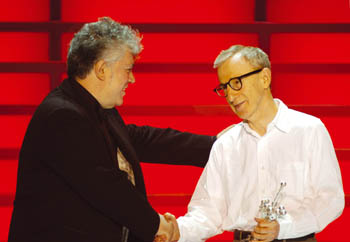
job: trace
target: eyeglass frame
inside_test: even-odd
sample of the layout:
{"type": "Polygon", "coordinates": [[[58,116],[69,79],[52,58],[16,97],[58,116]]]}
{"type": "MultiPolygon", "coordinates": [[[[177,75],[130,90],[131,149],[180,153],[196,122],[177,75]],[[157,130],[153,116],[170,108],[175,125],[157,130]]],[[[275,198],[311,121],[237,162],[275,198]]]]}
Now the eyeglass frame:
{"type": "MultiPolygon", "coordinates": [[[[262,71],[265,68],[260,68],[262,69],[255,70],[251,72],[247,73],[237,77],[233,77],[229,79],[229,81],[223,84],[220,84],[213,89],[213,90],[217,95],[222,97],[222,95],[220,95],[218,90],[221,89],[226,90],[228,85],[230,88],[236,91],[237,91],[241,90],[243,86],[242,81],[241,79],[247,77],[251,75],[256,74],[262,71]],[[234,79],[238,79],[240,83],[240,89],[234,88],[230,85],[230,82],[234,79]]],[[[227,97],[227,93],[226,95],[223,97],[227,97]]]]}

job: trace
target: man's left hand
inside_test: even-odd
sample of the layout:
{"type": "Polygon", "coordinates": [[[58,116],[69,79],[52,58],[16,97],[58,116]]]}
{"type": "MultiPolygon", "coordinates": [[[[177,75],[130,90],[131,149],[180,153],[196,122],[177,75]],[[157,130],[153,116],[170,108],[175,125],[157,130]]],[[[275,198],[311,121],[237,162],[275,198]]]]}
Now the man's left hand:
{"type": "Polygon", "coordinates": [[[253,240],[251,241],[256,242],[262,241],[267,242],[272,241],[278,237],[280,227],[279,223],[275,220],[273,221],[257,218],[255,218],[256,222],[258,223],[253,232],[252,231],[253,240]]]}

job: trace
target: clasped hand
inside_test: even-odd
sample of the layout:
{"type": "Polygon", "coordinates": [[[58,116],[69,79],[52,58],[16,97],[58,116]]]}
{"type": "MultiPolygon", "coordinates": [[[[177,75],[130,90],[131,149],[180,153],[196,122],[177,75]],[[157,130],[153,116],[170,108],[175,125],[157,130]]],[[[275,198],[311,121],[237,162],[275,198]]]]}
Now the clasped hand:
{"type": "Polygon", "coordinates": [[[159,214],[160,219],[160,223],[158,231],[155,237],[154,242],[169,242],[178,241],[180,237],[180,234],[178,225],[175,216],[169,213],[165,213],[164,215],[159,214]]]}
{"type": "Polygon", "coordinates": [[[250,241],[257,242],[262,242],[260,241],[267,242],[272,241],[278,237],[280,227],[278,222],[275,220],[272,221],[264,219],[259,218],[255,218],[256,222],[258,223],[254,229],[253,233],[252,231],[252,235],[253,239],[250,241]]]}

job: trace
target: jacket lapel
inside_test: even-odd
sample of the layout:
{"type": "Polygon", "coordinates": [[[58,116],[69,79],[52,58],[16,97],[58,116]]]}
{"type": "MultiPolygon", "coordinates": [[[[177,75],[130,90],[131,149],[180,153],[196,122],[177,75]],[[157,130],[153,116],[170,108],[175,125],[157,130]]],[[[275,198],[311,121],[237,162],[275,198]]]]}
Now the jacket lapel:
{"type": "MultiPolygon", "coordinates": [[[[98,124],[104,119],[107,121],[110,129],[110,133],[112,137],[117,143],[119,148],[127,160],[132,166],[135,177],[136,186],[145,196],[146,193],[142,171],[139,162],[136,152],[133,147],[130,141],[126,126],[119,113],[116,109],[109,110],[107,111],[102,109],[99,103],[92,97],[90,93],[86,90],[78,83],[72,79],[66,79],[60,86],[64,93],[81,105],[86,112],[88,117],[95,123],[98,124]]],[[[110,157],[116,157],[117,150],[112,148],[111,152],[113,152],[110,157]]],[[[108,144],[104,132],[99,128],[101,134],[105,139],[107,146],[108,144]]],[[[113,158],[112,162],[116,162],[113,158]]]]}
{"type": "Polygon", "coordinates": [[[114,109],[107,113],[107,121],[109,125],[111,130],[111,134],[115,140],[116,140],[121,151],[127,160],[132,166],[135,177],[136,187],[138,187],[145,195],[146,193],[143,176],[141,168],[136,152],[133,148],[133,145],[131,144],[129,135],[127,132],[127,128],[117,110],[114,109]]]}

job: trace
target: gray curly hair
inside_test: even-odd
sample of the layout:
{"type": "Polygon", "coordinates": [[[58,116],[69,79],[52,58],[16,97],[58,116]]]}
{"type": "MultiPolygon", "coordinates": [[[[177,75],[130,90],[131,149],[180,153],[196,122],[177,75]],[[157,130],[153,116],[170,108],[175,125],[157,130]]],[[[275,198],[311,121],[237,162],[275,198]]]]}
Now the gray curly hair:
{"type": "Polygon", "coordinates": [[[75,34],[73,39],[71,40],[67,58],[67,72],[69,77],[74,78],[85,78],[97,61],[103,59],[107,62],[117,61],[121,56],[122,52],[125,47],[128,47],[133,55],[136,56],[142,51],[143,47],[141,43],[142,38],[137,30],[135,30],[128,26],[119,23],[108,17],[101,17],[97,22],[87,23],[75,34]]]}
{"type": "Polygon", "coordinates": [[[231,57],[238,53],[240,53],[245,59],[247,61],[254,67],[257,68],[267,68],[271,69],[271,64],[269,60],[268,56],[264,51],[257,47],[238,45],[234,45],[225,50],[222,50],[215,60],[213,66],[214,68],[218,68],[224,62],[231,57]]]}

